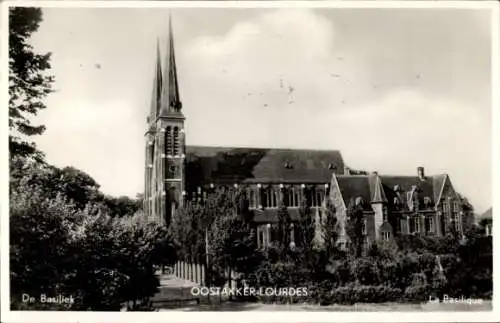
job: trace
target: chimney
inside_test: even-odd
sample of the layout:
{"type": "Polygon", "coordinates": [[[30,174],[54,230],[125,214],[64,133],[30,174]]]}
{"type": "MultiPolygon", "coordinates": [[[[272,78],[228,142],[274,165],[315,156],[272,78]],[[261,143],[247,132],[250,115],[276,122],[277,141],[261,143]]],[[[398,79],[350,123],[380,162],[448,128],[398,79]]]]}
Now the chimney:
{"type": "Polygon", "coordinates": [[[424,167],[418,167],[417,169],[417,173],[420,180],[425,180],[425,178],[424,167]]]}

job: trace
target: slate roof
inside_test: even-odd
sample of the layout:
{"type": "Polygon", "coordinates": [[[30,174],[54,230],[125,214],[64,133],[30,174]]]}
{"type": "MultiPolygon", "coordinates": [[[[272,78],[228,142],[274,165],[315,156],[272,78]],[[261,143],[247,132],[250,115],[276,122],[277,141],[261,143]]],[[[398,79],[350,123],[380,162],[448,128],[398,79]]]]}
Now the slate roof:
{"type": "Polygon", "coordinates": [[[213,183],[218,184],[255,183],[329,183],[333,172],[342,173],[344,169],[344,162],[340,152],[336,150],[329,151],[288,149],[253,148],[195,146],[186,146],[186,181],[188,185],[213,183]],[[288,163],[291,167],[284,167],[288,163]]]}
{"type": "Polygon", "coordinates": [[[418,188],[416,192],[420,200],[428,196],[434,204],[437,201],[447,175],[427,176],[424,180],[420,180],[417,176],[380,176],[372,174],[370,175],[339,175],[336,177],[344,202],[348,206],[354,202],[357,197],[361,197],[366,202],[382,200],[392,204],[395,196],[399,198],[394,190],[397,184],[401,190],[402,203],[407,204],[407,193],[412,191],[414,185],[418,188]]]}
{"type": "Polygon", "coordinates": [[[345,205],[348,206],[353,203],[357,197],[361,197],[365,202],[370,202],[372,196],[370,190],[369,176],[363,175],[337,175],[337,180],[341,194],[343,198],[345,205]]]}
{"type": "Polygon", "coordinates": [[[492,208],[490,208],[482,214],[479,218],[482,219],[486,218],[488,219],[492,219],[492,208]]]}
{"type": "Polygon", "coordinates": [[[417,176],[381,176],[381,181],[387,198],[389,203],[392,203],[397,194],[393,191],[397,184],[403,193],[401,203],[407,203],[407,192],[412,192],[413,186],[417,186],[418,190],[417,193],[420,198],[429,197],[433,203],[435,203],[440,193],[444,180],[440,178],[446,175],[438,175],[436,176],[427,176],[424,180],[420,180],[417,176]]]}

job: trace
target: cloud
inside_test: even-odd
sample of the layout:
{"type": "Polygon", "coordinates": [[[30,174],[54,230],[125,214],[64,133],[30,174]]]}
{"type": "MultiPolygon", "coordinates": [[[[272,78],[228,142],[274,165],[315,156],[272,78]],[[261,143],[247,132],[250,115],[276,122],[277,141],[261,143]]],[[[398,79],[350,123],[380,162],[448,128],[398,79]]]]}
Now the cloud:
{"type": "MultiPolygon", "coordinates": [[[[175,38],[180,89],[186,121],[187,144],[194,145],[256,146],[266,147],[340,149],[347,164],[355,168],[378,171],[383,174],[415,174],[417,166],[424,166],[428,174],[448,172],[458,190],[467,195],[480,211],[491,206],[490,113],[450,94],[455,85],[440,81],[447,78],[432,78],[427,72],[417,81],[414,71],[432,71],[433,57],[412,56],[410,69],[398,49],[398,42],[391,48],[390,37],[384,39],[382,48],[376,48],[378,41],[372,39],[370,45],[381,60],[371,57],[370,50],[360,46],[368,34],[383,37],[363,28],[363,21],[355,20],[355,12],[350,12],[352,20],[340,21],[308,9],[263,10],[239,20],[224,32],[205,32],[190,37],[182,27],[189,25],[188,10],[173,32],[186,38],[175,38]],[[348,42],[353,32],[362,33],[357,42],[348,42]],[[420,84],[436,86],[444,91],[430,91],[420,84]],[[350,24],[359,29],[346,28],[350,24]]],[[[114,26],[112,18],[103,12],[97,17],[103,21],[94,25],[91,36],[86,36],[87,23],[73,24],[71,29],[86,43],[76,53],[68,43],[61,45],[52,34],[62,31],[55,19],[62,15],[53,13],[44,38],[54,52],[54,66],[60,92],[53,95],[50,108],[43,115],[48,130],[40,140],[40,147],[47,152],[50,161],[60,165],[73,165],[86,171],[98,181],[107,193],[132,195],[143,190],[144,140],[145,122],[141,111],[148,111],[153,62],[154,38],[149,22],[152,16],[163,19],[151,21],[151,26],[166,26],[161,14],[137,16],[134,21],[144,23],[139,32],[125,24],[102,31],[94,26],[114,26]],[[80,61],[86,66],[102,65],[101,69],[79,71],[80,61]]],[[[425,37],[418,37],[411,46],[432,52],[433,45],[423,43],[425,37]]],[[[78,19],[63,18],[63,25],[76,21],[86,22],[86,17],[78,19]]],[[[462,66],[444,66],[443,71],[457,69],[462,66]]],[[[436,64],[442,67],[447,62],[440,59],[436,64]]],[[[225,16],[220,13],[214,17],[223,20],[225,16]]],[[[125,17],[135,17],[130,11],[125,17]]]]}
{"type": "Polygon", "coordinates": [[[222,37],[215,38],[205,37],[197,39],[186,47],[182,55],[186,67],[180,75],[189,80],[182,89],[187,117],[187,129],[188,142],[199,144],[216,145],[341,149],[347,163],[353,167],[389,174],[415,174],[417,166],[425,166],[428,173],[449,173],[458,190],[469,196],[481,209],[491,204],[490,189],[490,124],[488,114],[480,113],[472,107],[449,98],[441,97],[420,91],[418,87],[394,87],[373,97],[370,101],[355,100],[356,92],[361,96],[372,90],[371,77],[364,72],[363,62],[340,56],[334,43],[335,24],[309,11],[288,10],[268,13],[255,20],[238,24],[222,37]],[[287,86],[292,86],[294,90],[291,95],[287,86]]]}

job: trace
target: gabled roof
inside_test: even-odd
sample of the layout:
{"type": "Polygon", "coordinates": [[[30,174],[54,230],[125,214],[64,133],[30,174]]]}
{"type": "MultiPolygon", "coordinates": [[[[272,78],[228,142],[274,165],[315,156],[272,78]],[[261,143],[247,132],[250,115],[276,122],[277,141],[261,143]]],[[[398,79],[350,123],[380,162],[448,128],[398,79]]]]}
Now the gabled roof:
{"type": "Polygon", "coordinates": [[[417,176],[381,176],[374,174],[369,175],[337,175],[336,178],[345,204],[348,205],[360,197],[366,202],[386,202],[392,204],[396,196],[402,204],[409,205],[408,199],[415,197],[421,199],[428,197],[433,204],[438,200],[445,182],[446,175],[427,176],[423,181],[417,176]],[[394,190],[398,187],[402,194],[398,195],[394,190]]]}
{"type": "Polygon", "coordinates": [[[441,199],[441,195],[446,181],[447,175],[445,174],[440,174],[442,175],[437,175],[433,176],[434,197],[433,201],[438,201],[441,199]]]}
{"type": "Polygon", "coordinates": [[[371,202],[387,202],[387,200],[383,186],[380,177],[377,175],[376,175],[368,177],[370,178],[370,190],[372,194],[371,202]]]}
{"type": "Polygon", "coordinates": [[[224,184],[245,183],[329,183],[333,172],[339,173],[343,172],[344,164],[340,151],[334,150],[330,151],[291,149],[249,148],[223,147],[195,146],[186,146],[186,183],[191,184],[224,183],[224,184]]]}
{"type": "Polygon", "coordinates": [[[481,219],[485,219],[483,218],[492,219],[492,207],[491,206],[490,208],[478,217],[481,219]]]}
{"type": "Polygon", "coordinates": [[[345,204],[348,207],[355,202],[356,198],[361,197],[365,203],[371,201],[372,195],[370,189],[369,176],[363,175],[338,175],[337,180],[340,191],[345,204]]]}
{"type": "MultiPolygon", "coordinates": [[[[418,189],[417,188],[416,192],[420,197],[426,197],[430,198],[432,202],[435,202],[440,190],[442,186],[438,187],[435,186],[435,182],[439,185],[440,181],[435,181],[434,176],[428,176],[423,180],[419,179],[418,176],[381,176],[381,181],[387,198],[390,203],[397,195],[395,191],[394,192],[396,185],[400,188],[402,192],[412,192],[412,197],[415,192],[412,191],[415,185],[418,189]]],[[[406,202],[406,194],[404,197],[405,200],[400,202],[406,202]]]]}

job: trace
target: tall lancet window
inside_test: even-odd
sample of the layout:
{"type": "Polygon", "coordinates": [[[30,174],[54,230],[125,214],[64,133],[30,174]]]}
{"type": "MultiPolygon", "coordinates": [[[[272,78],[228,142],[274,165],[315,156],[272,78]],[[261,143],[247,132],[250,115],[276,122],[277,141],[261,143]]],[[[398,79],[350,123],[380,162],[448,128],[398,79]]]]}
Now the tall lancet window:
{"type": "Polygon", "coordinates": [[[172,131],[171,127],[167,127],[166,132],[166,154],[168,155],[172,155],[172,131]]]}
{"type": "Polygon", "coordinates": [[[174,128],[173,139],[173,153],[175,156],[179,155],[179,128],[177,127],[174,128]]]}
{"type": "MultiPolygon", "coordinates": [[[[152,165],[154,160],[155,148],[155,142],[154,140],[147,144],[149,144],[149,164],[152,165]]],[[[149,165],[148,166],[149,168],[149,165]]]]}

